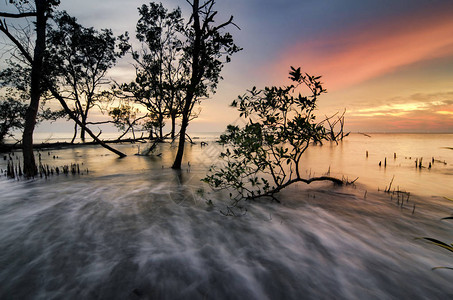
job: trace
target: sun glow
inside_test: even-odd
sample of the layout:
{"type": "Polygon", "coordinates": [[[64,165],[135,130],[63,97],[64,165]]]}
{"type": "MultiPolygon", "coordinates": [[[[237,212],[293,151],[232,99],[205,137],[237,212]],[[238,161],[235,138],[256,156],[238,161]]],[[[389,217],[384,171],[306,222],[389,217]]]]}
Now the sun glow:
{"type": "MultiPolygon", "coordinates": [[[[408,114],[412,112],[421,111],[425,111],[429,110],[434,107],[437,107],[447,105],[447,103],[440,101],[433,101],[431,102],[420,102],[412,103],[390,104],[382,105],[378,106],[359,109],[351,111],[351,115],[354,116],[402,116],[408,114]]],[[[444,114],[448,114],[452,112],[447,111],[437,111],[437,113],[444,114]]]]}
{"type": "Polygon", "coordinates": [[[453,111],[437,111],[436,113],[443,115],[445,115],[453,117],[453,111]]]}

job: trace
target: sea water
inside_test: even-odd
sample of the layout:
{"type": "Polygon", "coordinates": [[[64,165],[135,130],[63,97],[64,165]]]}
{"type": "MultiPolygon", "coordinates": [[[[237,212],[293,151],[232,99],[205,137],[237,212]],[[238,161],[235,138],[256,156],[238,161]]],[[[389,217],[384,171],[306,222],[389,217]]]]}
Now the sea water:
{"type": "MultiPolygon", "coordinates": [[[[453,266],[453,253],[416,238],[430,237],[449,242],[453,241],[453,222],[440,219],[453,213],[452,193],[453,157],[453,135],[373,134],[369,137],[357,134],[346,138],[343,142],[314,146],[306,152],[302,164],[306,177],[322,175],[328,172],[333,176],[357,180],[353,186],[336,187],[329,183],[291,186],[279,195],[282,204],[266,201],[244,203],[242,208],[234,210],[235,216],[225,216],[229,204],[226,193],[211,191],[209,187],[200,182],[222,149],[214,140],[201,135],[198,144],[186,146],[182,172],[169,169],[177,148],[169,144],[160,144],[150,157],[133,155],[147,148],[145,144],[126,144],[115,146],[129,155],[122,159],[97,146],[90,146],[40,151],[41,162],[55,167],[77,162],[82,174],[45,177],[32,180],[12,180],[2,176],[0,182],[0,299],[410,299],[445,299],[453,297],[453,271],[445,269],[430,270],[438,266],[453,266]],[[392,188],[409,192],[411,197],[402,199],[384,192],[393,179],[392,188]],[[415,159],[423,158],[423,168],[415,168],[415,159]],[[200,140],[206,140],[209,144],[201,148],[200,140]]],[[[13,153],[12,158],[16,161],[21,159],[20,153],[13,153]]],[[[1,158],[0,169],[5,169],[6,161],[1,158]]]]}

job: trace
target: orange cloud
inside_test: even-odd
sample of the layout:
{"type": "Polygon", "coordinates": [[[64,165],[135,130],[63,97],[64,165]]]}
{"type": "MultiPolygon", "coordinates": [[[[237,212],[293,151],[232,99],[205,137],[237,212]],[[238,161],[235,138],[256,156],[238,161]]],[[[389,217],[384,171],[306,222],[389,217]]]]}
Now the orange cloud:
{"type": "Polygon", "coordinates": [[[453,103],[451,92],[444,93],[422,94],[420,93],[412,95],[406,98],[399,97],[386,99],[382,102],[373,104],[369,103],[363,103],[348,109],[346,117],[348,130],[357,131],[370,131],[405,132],[409,131],[416,132],[453,132],[453,103]]]}
{"type": "Polygon", "coordinates": [[[453,111],[437,111],[436,113],[449,116],[453,118],[453,111]]]}
{"type": "Polygon", "coordinates": [[[406,103],[394,103],[390,102],[387,104],[358,109],[352,109],[350,112],[351,115],[356,116],[379,116],[377,115],[385,116],[383,115],[392,116],[399,116],[404,115],[418,111],[426,113],[426,112],[442,114],[453,114],[453,112],[448,110],[450,106],[453,107],[453,105],[448,104],[446,101],[416,102],[410,102],[410,100],[406,103]]]}
{"type": "Polygon", "coordinates": [[[372,131],[405,132],[409,131],[414,132],[453,132],[453,104],[449,101],[433,101],[424,103],[416,102],[409,102],[406,104],[391,104],[352,110],[348,111],[346,118],[347,119],[346,126],[348,130],[357,131],[372,131]]]}
{"type": "Polygon", "coordinates": [[[284,78],[290,65],[300,66],[309,73],[313,75],[322,75],[329,91],[338,90],[393,71],[401,67],[422,61],[453,55],[453,19],[449,11],[441,13],[437,12],[427,16],[423,14],[391,20],[383,20],[379,23],[372,26],[357,28],[335,35],[325,36],[309,42],[297,43],[292,47],[283,51],[280,58],[271,68],[276,77],[284,78]]]}

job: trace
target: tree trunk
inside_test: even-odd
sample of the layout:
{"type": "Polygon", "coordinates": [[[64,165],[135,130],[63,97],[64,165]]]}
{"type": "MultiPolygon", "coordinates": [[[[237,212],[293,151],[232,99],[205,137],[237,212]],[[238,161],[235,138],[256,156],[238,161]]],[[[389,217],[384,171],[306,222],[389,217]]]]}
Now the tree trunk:
{"type": "Polygon", "coordinates": [[[85,142],[85,134],[86,132],[85,127],[86,129],[87,116],[83,114],[82,113],[82,117],[81,122],[82,124],[80,132],[80,138],[83,143],[85,142]]]}
{"type": "MultiPolygon", "coordinates": [[[[191,113],[191,109],[193,100],[195,96],[195,89],[197,84],[196,79],[192,78],[192,84],[188,88],[185,100],[184,108],[182,114],[182,120],[180,132],[179,137],[179,141],[177,154],[174,162],[172,166],[173,169],[181,169],[182,159],[183,155],[186,136],[186,132],[189,122],[189,117],[191,113]]],[[[194,59],[194,63],[198,64],[198,59],[194,59]]],[[[196,66],[194,70],[198,70],[198,66],[196,66]]]]}
{"type": "Polygon", "coordinates": [[[192,69],[191,80],[190,84],[187,89],[184,106],[182,114],[182,121],[179,139],[178,149],[176,157],[174,162],[172,166],[173,169],[181,169],[182,160],[184,149],[186,132],[189,122],[189,118],[191,111],[192,103],[195,96],[196,87],[199,83],[201,79],[200,72],[201,74],[200,66],[199,57],[201,49],[201,42],[202,34],[200,26],[199,5],[199,0],[194,0],[192,7],[193,8],[192,17],[194,21],[193,26],[195,33],[195,37],[193,46],[192,59],[192,69]]]}
{"type": "MultiPolygon", "coordinates": [[[[85,144],[85,131],[84,127],[81,127],[80,134],[80,138],[83,144],[84,142],[85,144]]],[[[84,124],[83,121],[82,124],[84,124]]]]}
{"type": "Polygon", "coordinates": [[[71,144],[73,144],[77,136],[78,128],[78,126],[76,122],[74,128],[74,133],[73,137],[71,141],[71,144]]]}
{"type": "Polygon", "coordinates": [[[161,114],[158,119],[159,129],[159,137],[162,141],[163,137],[163,118],[162,114],[161,114]]]}
{"type": "Polygon", "coordinates": [[[46,0],[35,0],[37,17],[36,18],[36,33],[37,35],[32,64],[31,81],[30,104],[26,112],[25,119],[25,123],[23,135],[23,154],[24,164],[23,169],[25,178],[30,178],[38,174],[33,151],[33,136],[39,104],[41,92],[41,87],[40,87],[43,63],[43,57],[45,49],[46,25],[46,15],[45,17],[46,4],[46,0]]]}
{"type": "Polygon", "coordinates": [[[172,140],[174,139],[175,135],[176,120],[176,116],[175,113],[172,112],[171,117],[171,136],[172,140]]]}
{"type": "Polygon", "coordinates": [[[183,116],[179,137],[179,141],[177,154],[175,158],[175,160],[172,166],[172,169],[181,169],[182,160],[184,149],[185,142],[186,130],[188,126],[189,121],[188,120],[188,116],[184,113],[183,116]]]}

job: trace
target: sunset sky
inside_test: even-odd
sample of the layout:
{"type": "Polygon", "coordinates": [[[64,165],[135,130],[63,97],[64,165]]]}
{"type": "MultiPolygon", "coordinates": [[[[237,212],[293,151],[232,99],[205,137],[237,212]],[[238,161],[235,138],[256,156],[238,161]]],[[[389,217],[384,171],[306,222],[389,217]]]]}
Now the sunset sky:
{"type": "MultiPolygon", "coordinates": [[[[329,115],[346,108],[346,126],[348,130],[366,132],[453,132],[453,1],[419,0],[322,0],[217,0],[218,21],[225,21],[231,14],[241,30],[231,27],[230,31],[243,50],[234,56],[231,63],[224,68],[223,79],[216,95],[203,103],[203,110],[199,118],[190,125],[191,131],[222,131],[228,123],[234,122],[237,117],[236,111],[228,106],[235,97],[253,86],[288,84],[287,75],[290,66],[300,67],[311,75],[321,75],[328,93],[319,99],[319,116],[329,115]]],[[[61,9],[65,9],[84,25],[99,28],[112,28],[117,35],[127,30],[133,35],[138,16],[137,7],[147,2],[132,0],[88,0],[68,1],[62,0],[61,9]]],[[[125,58],[110,74],[121,81],[133,80],[134,70],[125,58]]],[[[189,5],[183,0],[162,1],[166,7],[172,8],[179,5],[185,13],[189,11],[189,5]]]]}

